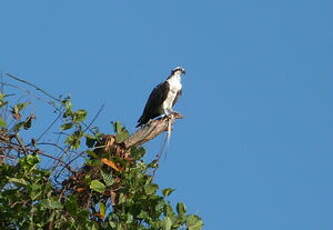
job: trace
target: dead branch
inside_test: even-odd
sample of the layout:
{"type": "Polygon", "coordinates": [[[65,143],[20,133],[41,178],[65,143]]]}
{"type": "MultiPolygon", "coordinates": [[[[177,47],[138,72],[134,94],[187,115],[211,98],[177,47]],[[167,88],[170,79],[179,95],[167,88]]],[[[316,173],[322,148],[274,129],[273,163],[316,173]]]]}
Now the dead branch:
{"type": "MultiPolygon", "coordinates": [[[[164,118],[157,120],[153,120],[138,130],[131,136],[123,142],[125,148],[127,149],[133,146],[140,145],[154,138],[160,134],[165,131],[167,131],[170,118],[168,117],[164,117],[164,118]]],[[[179,113],[174,112],[172,122],[174,122],[174,119],[182,119],[183,115],[179,113]]]]}

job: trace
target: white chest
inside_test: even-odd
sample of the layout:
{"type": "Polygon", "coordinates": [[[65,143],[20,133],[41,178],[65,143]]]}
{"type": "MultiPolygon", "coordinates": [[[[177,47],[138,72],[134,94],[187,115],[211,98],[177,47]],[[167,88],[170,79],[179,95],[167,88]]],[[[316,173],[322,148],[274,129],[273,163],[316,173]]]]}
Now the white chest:
{"type": "Polygon", "coordinates": [[[176,93],[180,90],[181,90],[182,87],[181,80],[180,76],[175,76],[167,80],[169,84],[170,88],[171,93],[172,92],[176,92],[176,93]]]}
{"type": "Polygon", "coordinates": [[[175,76],[167,80],[169,84],[170,89],[169,90],[167,97],[163,104],[163,109],[171,110],[172,108],[173,103],[176,97],[178,92],[182,89],[182,86],[180,76],[175,76]]]}

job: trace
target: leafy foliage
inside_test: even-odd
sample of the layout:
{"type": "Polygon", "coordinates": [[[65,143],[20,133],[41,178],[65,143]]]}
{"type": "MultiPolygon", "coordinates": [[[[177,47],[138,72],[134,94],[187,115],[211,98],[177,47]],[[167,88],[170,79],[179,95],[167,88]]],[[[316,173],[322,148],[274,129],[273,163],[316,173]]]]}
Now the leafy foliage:
{"type": "MultiPolygon", "coordinates": [[[[85,124],[88,114],[84,109],[74,110],[71,98],[66,98],[57,103],[56,110],[62,119],[58,129],[65,133],[65,138],[62,145],[56,147],[62,150],[64,156],[72,154],[77,150],[81,152],[71,158],[57,157],[42,149],[42,145],[34,137],[25,144],[23,130],[31,130],[36,115],[23,112],[29,106],[30,102],[19,103],[12,106],[8,112],[13,120],[9,128],[5,116],[0,118],[0,229],[91,229],[132,230],[169,230],[180,229],[197,230],[202,229],[203,223],[199,216],[187,214],[187,209],[184,203],[180,202],[174,207],[167,198],[176,190],[170,188],[160,189],[159,185],[155,183],[150,172],[158,167],[157,161],[144,162],[145,148],[138,146],[133,146],[128,149],[122,148],[122,142],[130,136],[128,130],[119,122],[113,122],[114,135],[105,135],[99,132],[97,128],[93,129],[85,124]],[[42,160],[46,157],[56,162],[56,167],[50,168],[43,168],[42,160]],[[84,160],[83,165],[75,170],[72,169],[72,162],[82,155],[84,160]],[[57,183],[57,172],[62,172],[67,171],[67,176],[57,183]]],[[[7,108],[6,94],[0,94],[0,108],[7,108]]]]}

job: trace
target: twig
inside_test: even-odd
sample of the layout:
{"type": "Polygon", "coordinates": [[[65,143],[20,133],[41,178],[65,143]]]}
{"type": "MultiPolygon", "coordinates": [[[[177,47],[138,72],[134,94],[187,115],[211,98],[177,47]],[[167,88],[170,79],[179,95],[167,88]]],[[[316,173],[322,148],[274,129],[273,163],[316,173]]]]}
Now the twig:
{"type": "Polygon", "coordinates": [[[46,142],[40,142],[35,145],[47,145],[52,146],[57,148],[63,152],[67,152],[67,150],[58,145],[54,143],[46,142]]]}
{"type": "Polygon", "coordinates": [[[18,144],[22,149],[25,154],[27,154],[28,151],[27,150],[24,143],[23,142],[23,141],[19,136],[18,134],[15,134],[14,138],[18,143],[18,144]]]}
{"type": "Polygon", "coordinates": [[[90,130],[90,128],[95,121],[103,110],[105,105],[103,104],[99,109],[97,113],[95,115],[92,120],[86,127],[84,131],[85,133],[88,129],[95,134],[94,132],[90,130]]]}
{"type": "MultiPolygon", "coordinates": [[[[49,154],[45,153],[38,149],[27,148],[24,144],[20,139],[20,138],[15,135],[13,137],[18,143],[11,142],[11,138],[7,140],[8,139],[4,138],[0,137],[0,138],[2,142],[7,144],[7,146],[1,148],[7,148],[16,150],[18,152],[23,152],[27,154],[29,153],[33,153],[45,156],[58,162],[61,164],[68,170],[72,173],[74,173],[74,169],[73,171],[69,164],[68,166],[67,163],[63,161],[59,158],[57,158],[49,154]]],[[[9,157],[11,156],[7,156],[5,157],[9,157]]]]}
{"type": "MultiPolygon", "coordinates": [[[[16,158],[11,156],[4,155],[0,155],[0,158],[3,159],[8,158],[12,160],[16,160],[16,158]]],[[[2,149],[1,147],[0,149],[2,149]]],[[[0,160],[0,162],[1,162],[1,161],[0,160]]]]}
{"type": "MultiPolygon", "coordinates": [[[[66,163],[67,166],[70,166],[72,163],[83,155],[86,154],[86,151],[83,151],[79,153],[73,158],[66,163]]],[[[61,169],[57,177],[60,176],[60,175],[63,171],[63,169],[61,169]]]]}
{"type": "Polygon", "coordinates": [[[43,136],[50,130],[57,121],[61,118],[62,114],[63,113],[59,113],[55,120],[45,129],[47,130],[44,130],[42,134],[37,138],[37,141],[40,141],[43,136]]]}
{"type": "Polygon", "coordinates": [[[33,97],[38,100],[48,104],[52,106],[56,111],[60,111],[58,110],[60,109],[55,106],[53,101],[48,101],[38,96],[33,94],[32,92],[25,88],[15,85],[8,83],[1,83],[5,86],[8,86],[22,91],[26,93],[28,95],[33,97]]]}
{"type": "Polygon", "coordinates": [[[17,81],[21,82],[30,86],[34,88],[39,91],[40,91],[45,95],[58,102],[62,102],[59,99],[51,95],[47,92],[39,87],[25,80],[19,78],[9,73],[6,73],[7,76],[17,81]]]}
{"type": "Polygon", "coordinates": [[[68,170],[72,173],[76,172],[65,162],[60,159],[53,156],[40,151],[40,150],[37,149],[37,150],[32,151],[40,155],[42,155],[49,158],[59,162],[60,163],[68,170]]]}

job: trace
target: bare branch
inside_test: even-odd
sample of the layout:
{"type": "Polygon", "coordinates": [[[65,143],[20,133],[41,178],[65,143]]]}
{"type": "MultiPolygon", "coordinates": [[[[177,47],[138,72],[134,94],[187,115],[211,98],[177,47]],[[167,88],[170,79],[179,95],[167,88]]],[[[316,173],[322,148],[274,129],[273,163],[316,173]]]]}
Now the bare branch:
{"type": "MultiPolygon", "coordinates": [[[[133,135],[124,141],[123,143],[126,149],[130,148],[131,146],[140,145],[154,138],[160,134],[165,131],[167,131],[169,123],[170,118],[168,117],[164,117],[164,118],[157,120],[153,120],[151,121],[133,134],[133,135]]],[[[182,119],[183,117],[184,116],[179,113],[174,113],[172,114],[174,119],[182,119]]],[[[172,121],[174,121],[173,118],[172,121]]]]}
{"type": "Polygon", "coordinates": [[[62,102],[59,99],[51,95],[47,92],[39,87],[25,80],[19,78],[9,73],[6,73],[7,76],[17,81],[21,82],[30,86],[37,90],[42,92],[45,95],[58,102],[62,102]]]}
{"type": "Polygon", "coordinates": [[[92,120],[85,128],[84,132],[87,132],[85,131],[89,130],[93,133],[95,134],[90,128],[95,121],[103,110],[105,105],[103,104],[99,109],[97,113],[95,115],[92,120]]]}
{"type": "Polygon", "coordinates": [[[53,126],[61,117],[62,115],[60,112],[54,121],[53,119],[53,121],[43,132],[37,139],[37,141],[40,141],[41,139],[53,126]]]}
{"type": "Polygon", "coordinates": [[[36,143],[36,145],[47,145],[52,146],[58,149],[62,152],[66,153],[67,150],[66,149],[62,147],[57,144],[49,142],[38,142],[40,143],[36,143]]]}
{"type": "MultiPolygon", "coordinates": [[[[47,100],[40,97],[32,93],[32,92],[25,88],[15,85],[8,83],[3,82],[2,84],[1,82],[2,85],[7,86],[12,88],[17,89],[23,92],[28,96],[28,95],[31,96],[36,99],[50,105],[57,111],[59,111],[59,108],[56,107],[53,101],[47,101],[47,100]]],[[[5,95],[8,96],[10,95],[5,95]]]]}
{"type": "Polygon", "coordinates": [[[42,155],[49,158],[54,160],[60,163],[61,164],[68,170],[72,173],[74,173],[74,170],[66,163],[60,159],[53,156],[49,154],[47,154],[37,149],[38,150],[33,151],[36,153],[40,155],[42,155]]]}

